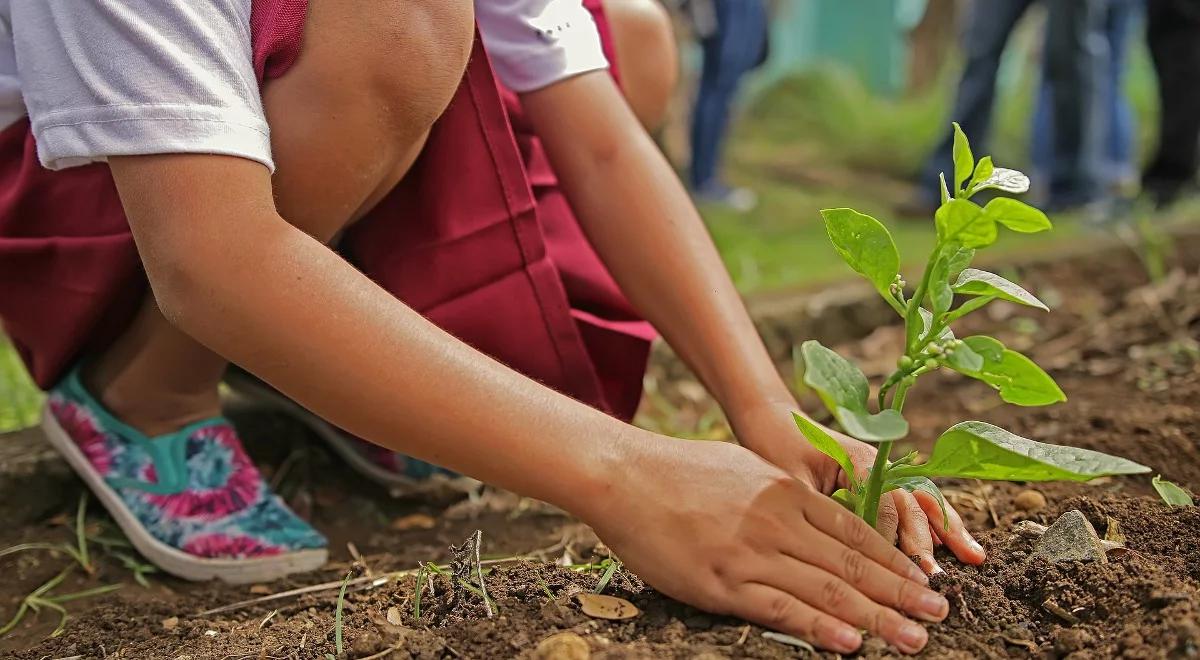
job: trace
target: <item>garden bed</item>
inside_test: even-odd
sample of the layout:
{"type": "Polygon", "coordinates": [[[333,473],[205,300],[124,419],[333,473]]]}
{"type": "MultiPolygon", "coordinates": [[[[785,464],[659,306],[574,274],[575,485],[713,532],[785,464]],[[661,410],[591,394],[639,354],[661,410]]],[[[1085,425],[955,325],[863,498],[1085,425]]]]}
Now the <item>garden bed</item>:
{"type": "MultiPolygon", "coordinates": [[[[437,592],[423,591],[420,620],[413,619],[415,574],[346,595],[344,617],[345,657],[362,658],[396,647],[395,658],[529,658],[545,637],[572,630],[586,640],[594,658],[769,658],[806,656],[806,652],[763,637],[763,630],[731,619],[706,615],[646,590],[636,578],[617,571],[605,592],[625,597],[642,611],[627,621],[594,620],[581,612],[572,595],[593,589],[603,576],[598,567],[572,569],[549,562],[584,563],[601,560],[605,551],[587,528],[550,507],[493,491],[471,500],[395,500],[355,479],[289,420],[259,414],[243,419],[253,454],[274,469],[286,497],[333,539],[334,563],[319,574],[256,586],[195,585],[151,575],[149,589],[134,584],[130,571],[98,548],[98,575],[69,577],[61,592],[117,582],[129,583],[113,594],[70,602],[71,618],[61,636],[43,641],[59,621],[51,612],[29,617],[0,643],[0,653],[20,658],[322,658],[334,652],[336,588],[197,616],[198,612],[325,581],[338,583],[350,568],[352,542],[376,577],[448,558],[447,547],[482,529],[485,555],[502,558],[530,555],[547,561],[496,563],[485,581],[499,612],[489,619],[479,598],[465,591],[451,604],[445,578],[432,578],[437,592]]],[[[990,553],[983,567],[964,567],[939,550],[947,575],[936,582],[953,603],[948,621],[931,627],[926,657],[1189,657],[1200,653],[1200,509],[1167,507],[1155,495],[1147,476],[1037,485],[1047,505],[1029,510],[1030,485],[947,481],[943,488],[990,553]],[[1029,558],[1033,540],[1012,531],[1021,519],[1048,524],[1070,508],[1082,511],[1102,535],[1117,522],[1130,549],[1105,563],[1050,564],[1029,558]]],[[[999,305],[968,320],[969,329],[988,332],[1047,367],[1069,397],[1068,403],[1035,410],[1001,406],[984,384],[935,374],[914,388],[906,410],[915,438],[931,439],[959,419],[984,419],[1032,439],[1091,448],[1136,460],[1193,491],[1200,486],[1200,272],[1200,239],[1181,238],[1184,269],[1151,286],[1133,253],[1110,247],[1085,257],[1023,266],[1021,281],[1056,310],[1050,316],[999,305]]],[[[33,541],[69,541],[78,487],[55,461],[34,461],[25,453],[3,448],[6,473],[0,488],[12,504],[0,512],[0,548],[33,541]],[[38,469],[11,467],[19,454],[38,469]]],[[[709,402],[674,364],[660,360],[652,370],[644,421],[663,428],[689,426],[695,434],[718,437],[725,433],[709,402]]],[[[1,559],[0,606],[7,618],[21,598],[70,563],[68,557],[31,552],[1,559]]],[[[890,368],[901,338],[897,327],[884,327],[850,343],[828,336],[818,338],[856,360],[871,377],[890,368]]],[[[874,658],[895,652],[869,639],[863,654],[874,658]]],[[[106,534],[103,518],[93,515],[88,532],[106,534]]],[[[872,326],[838,331],[858,336],[872,326]]]]}

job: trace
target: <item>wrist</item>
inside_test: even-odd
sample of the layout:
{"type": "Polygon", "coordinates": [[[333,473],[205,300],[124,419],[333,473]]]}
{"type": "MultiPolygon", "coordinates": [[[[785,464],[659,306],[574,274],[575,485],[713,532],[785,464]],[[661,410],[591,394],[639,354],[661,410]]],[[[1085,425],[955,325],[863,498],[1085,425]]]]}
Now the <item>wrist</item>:
{"type": "Polygon", "coordinates": [[[619,491],[633,479],[631,472],[654,461],[654,456],[663,453],[665,441],[674,440],[625,423],[615,422],[611,432],[596,433],[593,447],[587,451],[572,451],[576,459],[569,472],[559,475],[550,475],[548,480],[555,485],[547,500],[591,525],[598,514],[610,508],[619,495],[619,491]]]}

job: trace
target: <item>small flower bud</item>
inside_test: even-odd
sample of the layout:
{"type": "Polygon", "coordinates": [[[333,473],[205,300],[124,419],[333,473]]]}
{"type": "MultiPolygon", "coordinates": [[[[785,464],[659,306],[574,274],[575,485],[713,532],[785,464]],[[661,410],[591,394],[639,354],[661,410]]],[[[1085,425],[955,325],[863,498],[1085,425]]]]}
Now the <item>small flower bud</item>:
{"type": "Polygon", "coordinates": [[[944,348],[939,344],[936,343],[928,345],[927,349],[928,352],[933,355],[942,355],[944,348]]]}
{"type": "Polygon", "coordinates": [[[904,370],[908,370],[913,366],[914,362],[912,358],[906,355],[899,357],[897,364],[898,368],[904,370]]]}
{"type": "Polygon", "coordinates": [[[934,358],[929,358],[925,360],[924,367],[931,370],[937,368],[938,363],[934,358]]]}

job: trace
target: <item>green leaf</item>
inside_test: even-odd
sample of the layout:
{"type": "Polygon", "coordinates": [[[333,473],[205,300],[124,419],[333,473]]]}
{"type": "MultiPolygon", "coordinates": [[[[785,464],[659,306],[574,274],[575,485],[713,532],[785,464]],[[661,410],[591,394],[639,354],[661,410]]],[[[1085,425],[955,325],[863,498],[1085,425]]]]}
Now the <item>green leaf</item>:
{"type": "Polygon", "coordinates": [[[843,470],[852,486],[857,483],[857,477],[854,465],[844,447],[819,426],[815,424],[799,413],[793,411],[793,417],[798,428],[810,443],[824,454],[834,460],[843,470]]]}
{"type": "Polygon", "coordinates": [[[983,357],[983,366],[977,370],[967,370],[951,365],[956,371],[989,384],[998,391],[1002,400],[1016,405],[1027,406],[1039,406],[1066,401],[1066,396],[1049,375],[1031,360],[1022,354],[1007,348],[999,340],[986,336],[971,336],[963,339],[964,345],[983,357]]]}
{"type": "Polygon", "coordinates": [[[993,162],[991,156],[983,156],[976,164],[973,176],[967,186],[968,195],[975,192],[979,184],[991,177],[994,170],[993,162]]]}
{"type": "Polygon", "coordinates": [[[1028,177],[1018,170],[998,167],[994,167],[989,177],[973,185],[975,192],[990,188],[1013,194],[1019,194],[1027,192],[1030,186],[1030,181],[1028,177]]]}
{"type": "Polygon", "coordinates": [[[893,410],[886,410],[872,415],[867,408],[869,385],[866,378],[856,366],[814,340],[809,340],[800,345],[805,365],[804,382],[815,390],[846,433],[860,440],[871,442],[894,440],[904,437],[908,431],[908,424],[899,413],[893,410]]]}
{"type": "Polygon", "coordinates": [[[952,199],[939,207],[935,215],[935,222],[939,239],[945,243],[954,243],[966,248],[985,248],[995,242],[998,233],[995,218],[984,215],[983,208],[971,201],[959,199],[952,199]]]}
{"type": "Polygon", "coordinates": [[[975,169],[974,159],[968,139],[957,122],[953,122],[953,128],[954,136],[953,140],[954,182],[955,197],[961,189],[963,184],[972,174],[975,169]]]}
{"type": "MultiPolygon", "coordinates": [[[[922,325],[920,335],[923,336],[929,332],[933,322],[933,314],[924,308],[919,308],[918,311],[922,321],[922,325]]],[[[937,338],[941,340],[954,338],[954,334],[949,327],[943,329],[937,338]]]]}
{"type": "Polygon", "coordinates": [[[947,352],[942,362],[959,372],[977,372],[982,369],[984,365],[984,361],[983,357],[964,342],[963,345],[955,347],[947,352]]]}
{"type": "Polygon", "coordinates": [[[949,282],[949,257],[943,253],[938,256],[930,273],[929,288],[929,296],[933,315],[939,315],[949,310],[953,302],[954,293],[949,282]]]}
{"type": "Polygon", "coordinates": [[[967,300],[957,308],[947,314],[943,321],[949,324],[981,308],[994,300],[995,296],[981,296],[967,300]]]}
{"type": "Polygon", "coordinates": [[[885,482],[883,492],[890,492],[891,490],[902,489],[910,493],[917,491],[922,491],[934,496],[943,514],[943,529],[949,530],[949,519],[946,502],[939,488],[929,478],[916,476],[914,477],[904,477],[889,479],[885,482]]]}
{"type": "Polygon", "coordinates": [[[944,173],[939,173],[940,200],[940,204],[944,204],[951,199],[944,173]]]}
{"type": "Polygon", "coordinates": [[[990,201],[983,209],[983,215],[993,221],[997,222],[1014,231],[1025,233],[1035,233],[1051,229],[1052,224],[1043,212],[1031,206],[1017,200],[1009,198],[998,197],[990,201]]]}
{"type": "Polygon", "coordinates": [[[998,275],[982,270],[969,268],[962,271],[952,288],[954,292],[966,295],[979,296],[991,296],[1012,302],[1049,311],[1047,306],[1036,297],[1018,285],[998,275]]]}
{"type": "Polygon", "coordinates": [[[837,252],[851,268],[868,279],[883,296],[887,297],[890,285],[894,282],[899,270],[899,255],[892,237],[885,226],[874,218],[847,208],[823,209],[821,214],[825,222],[827,233],[837,252]]]}
{"type": "Polygon", "coordinates": [[[1149,468],[1128,460],[1081,448],[1052,445],[1023,438],[993,425],[976,421],[967,421],[951,427],[937,440],[927,462],[919,465],[897,467],[888,474],[897,478],[908,476],[955,477],[1017,481],[1048,481],[1052,480],[1085,481],[1101,476],[1146,473],[1149,468]]]}
{"type": "Polygon", "coordinates": [[[956,245],[947,249],[947,261],[948,277],[954,277],[958,275],[970,265],[975,253],[974,249],[963,247],[960,245],[956,245]]]}
{"type": "Polygon", "coordinates": [[[1194,506],[1193,500],[1190,494],[1182,488],[1174,483],[1167,480],[1162,479],[1160,475],[1156,475],[1152,480],[1152,484],[1164,502],[1172,506],[1194,506]]]}
{"type": "Polygon", "coordinates": [[[850,511],[855,513],[858,501],[858,496],[852,491],[843,488],[835,491],[831,494],[831,498],[850,511]]]}

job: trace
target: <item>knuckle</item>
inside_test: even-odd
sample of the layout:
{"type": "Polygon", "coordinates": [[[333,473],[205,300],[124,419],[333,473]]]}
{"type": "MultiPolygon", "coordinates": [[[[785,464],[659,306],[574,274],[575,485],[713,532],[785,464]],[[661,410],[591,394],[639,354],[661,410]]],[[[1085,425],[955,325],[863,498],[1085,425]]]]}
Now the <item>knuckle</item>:
{"type": "Polygon", "coordinates": [[[860,585],[864,583],[866,579],[867,567],[867,561],[864,555],[855,550],[847,548],[843,553],[843,576],[851,585],[860,585]]]}
{"type": "Polygon", "coordinates": [[[821,590],[823,602],[827,604],[831,610],[838,610],[845,605],[849,597],[848,591],[845,583],[835,579],[831,579],[826,581],[821,590]]]}
{"type": "Polygon", "coordinates": [[[863,546],[869,539],[869,534],[874,532],[862,520],[847,513],[839,513],[841,521],[841,525],[845,533],[845,537],[850,544],[854,546],[863,546]]]}
{"type": "Polygon", "coordinates": [[[766,623],[771,627],[778,628],[782,627],[789,622],[797,610],[797,600],[790,596],[784,594],[780,594],[771,598],[768,604],[768,608],[766,613],[766,623]]]}
{"type": "Polygon", "coordinates": [[[869,629],[873,634],[886,637],[892,631],[898,629],[901,624],[901,616],[895,611],[885,607],[878,607],[872,617],[869,629]]]}

